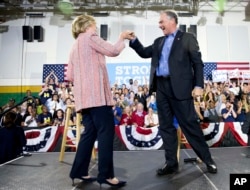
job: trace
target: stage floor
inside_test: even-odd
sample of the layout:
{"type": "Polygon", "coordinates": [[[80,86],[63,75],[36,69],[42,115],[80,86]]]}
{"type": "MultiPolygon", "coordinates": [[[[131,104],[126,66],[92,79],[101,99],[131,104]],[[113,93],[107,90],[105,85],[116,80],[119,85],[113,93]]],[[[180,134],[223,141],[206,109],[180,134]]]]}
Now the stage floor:
{"type": "MultiPolygon", "coordinates": [[[[218,167],[218,174],[213,174],[207,173],[205,164],[195,163],[183,163],[184,158],[196,157],[194,153],[191,149],[181,149],[180,172],[173,176],[166,176],[160,177],[156,176],[156,169],[164,164],[164,152],[161,150],[147,151],[114,151],[115,173],[117,177],[128,182],[126,186],[120,189],[129,190],[175,190],[179,189],[184,190],[229,190],[229,173],[250,173],[250,158],[245,157],[250,153],[250,147],[231,147],[229,148],[210,148],[212,155],[218,167]]],[[[88,190],[97,190],[101,188],[97,182],[90,184],[76,180],[76,186],[72,186],[71,180],[68,176],[74,157],[75,153],[65,152],[64,162],[59,162],[59,152],[51,153],[34,153],[29,157],[21,157],[6,164],[0,165],[0,190],[77,190],[81,189],[88,190]]],[[[91,163],[90,175],[97,175],[97,163],[94,159],[91,163]]],[[[102,190],[112,189],[110,186],[102,185],[102,190]]]]}

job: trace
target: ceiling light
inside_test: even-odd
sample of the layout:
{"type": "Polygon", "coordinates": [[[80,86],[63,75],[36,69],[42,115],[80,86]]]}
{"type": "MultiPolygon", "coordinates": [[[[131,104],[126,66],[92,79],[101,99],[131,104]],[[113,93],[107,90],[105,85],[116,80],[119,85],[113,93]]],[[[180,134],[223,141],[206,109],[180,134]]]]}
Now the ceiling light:
{"type": "Polygon", "coordinates": [[[63,14],[70,15],[73,13],[74,3],[69,0],[60,0],[62,1],[58,1],[57,6],[58,8],[63,14]]]}

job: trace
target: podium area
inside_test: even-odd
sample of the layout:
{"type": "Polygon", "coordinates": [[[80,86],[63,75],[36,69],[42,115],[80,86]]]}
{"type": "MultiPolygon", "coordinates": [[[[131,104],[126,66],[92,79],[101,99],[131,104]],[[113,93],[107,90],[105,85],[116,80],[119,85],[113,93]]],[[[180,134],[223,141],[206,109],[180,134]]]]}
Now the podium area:
{"type": "MultiPolygon", "coordinates": [[[[211,174],[207,172],[205,164],[196,162],[184,162],[184,159],[197,157],[191,149],[181,149],[180,154],[180,165],[178,174],[170,176],[156,176],[156,169],[162,166],[164,162],[164,150],[124,151],[114,151],[114,155],[115,173],[118,178],[127,181],[127,185],[119,189],[130,190],[185,190],[228,190],[230,186],[230,174],[235,173],[239,173],[250,174],[250,158],[246,155],[250,155],[250,147],[237,147],[223,148],[210,148],[212,156],[218,167],[218,174],[211,174]]],[[[19,189],[32,190],[97,190],[101,188],[97,182],[91,183],[86,183],[76,179],[73,187],[69,174],[75,154],[75,152],[65,152],[64,159],[62,162],[58,162],[59,152],[53,152],[51,153],[34,153],[28,157],[21,157],[4,164],[0,165],[0,190],[17,190],[19,189]]],[[[98,167],[97,160],[93,159],[90,166],[90,175],[96,176],[98,167]]],[[[101,190],[113,189],[111,187],[103,184],[101,190]]]]}

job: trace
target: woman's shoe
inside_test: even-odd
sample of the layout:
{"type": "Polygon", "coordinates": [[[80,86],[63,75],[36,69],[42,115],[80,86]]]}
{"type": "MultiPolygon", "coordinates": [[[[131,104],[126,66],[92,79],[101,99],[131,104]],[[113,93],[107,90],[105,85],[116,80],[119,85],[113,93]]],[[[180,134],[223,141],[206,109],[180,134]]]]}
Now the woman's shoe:
{"type": "Polygon", "coordinates": [[[76,178],[71,178],[72,180],[72,186],[75,186],[74,181],[74,179],[79,179],[85,182],[90,183],[95,181],[98,179],[95,177],[74,177],[76,178]]]}
{"type": "Polygon", "coordinates": [[[116,184],[110,182],[106,179],[97,179],[97,181],[100,185],[100,188],[102,184],[106,184],[111,186],[112,187],[119,187],[117,188],[122,187],[126,185],[126,181],[120,181],[119,179],[118,183],[114,183],[116,184]]]}

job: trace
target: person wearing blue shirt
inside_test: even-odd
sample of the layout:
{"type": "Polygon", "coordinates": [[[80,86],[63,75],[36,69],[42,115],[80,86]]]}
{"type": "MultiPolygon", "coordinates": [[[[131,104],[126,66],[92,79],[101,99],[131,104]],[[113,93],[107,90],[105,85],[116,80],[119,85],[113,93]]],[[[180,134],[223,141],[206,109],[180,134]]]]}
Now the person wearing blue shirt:
{"type": "Polygon", "coordinates": [[[237,117],[237,115],[234,109],[233,103],[232,105],[228,99],[226,102],[226,108],[222,109],[221,113],[223,121],[224,122],[235,122],[237,117]]]}
{"type": "Polygon", "coordinates": [[[197,39],[193,34],[179,30],[178,27],[178,14],[173,10],[165,10],[160,13],[159,23],[159,27],[162,31],[164,35],[154,40],[153,44],[145,47],[133,32],[129,45],[141,58],[151,58],[149,89],[150,93],[156,92],[157,111],[159,118],[160,129],[160,134],[163,140],[165,153],[165,162],[163,166],[156,171],[158,176],[176,173],[179,169],[179,165],[177,157],[177,148],[178,142],[176,129],[173,125],[173,118],[175,116],[187,140],[195,152],[207,166],[208,173],[217,173],[217,167],[212,157],[198,121],[197,120],[193,99],[200,96],[203,96],[204,80],[204,67],[197,39]]]}
{"type": "Polygon", "coordinates": [[[123,112],[122,108],[117,105],[117,99],[115,98],[113,99],[114,103],[113,110],[114,117],[114,121],[115,125],[119,125],[121,119],[122,113],[123,112]]]}

